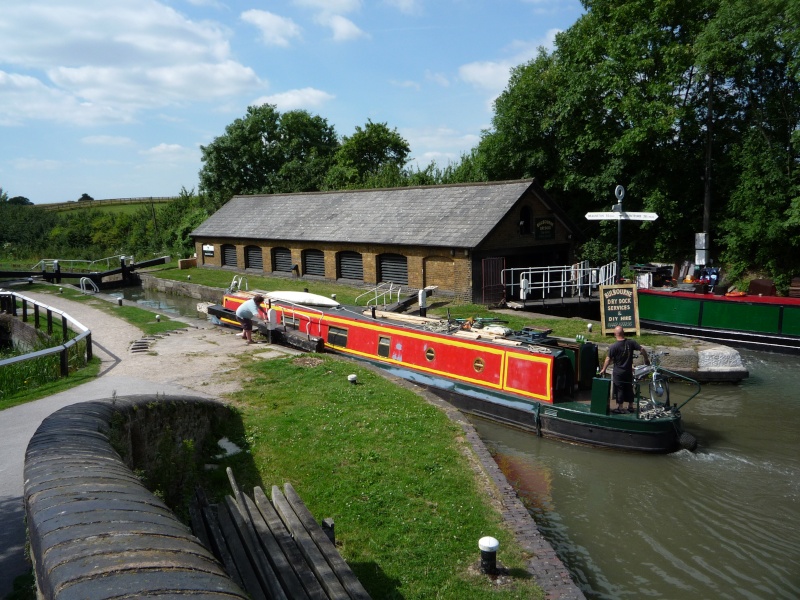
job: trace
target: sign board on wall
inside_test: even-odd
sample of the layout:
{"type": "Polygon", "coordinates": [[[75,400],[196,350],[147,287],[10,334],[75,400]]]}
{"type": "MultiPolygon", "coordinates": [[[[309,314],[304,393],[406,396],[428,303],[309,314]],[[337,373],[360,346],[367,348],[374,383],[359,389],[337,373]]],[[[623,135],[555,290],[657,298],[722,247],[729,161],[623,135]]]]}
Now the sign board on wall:
{"type": "Polygon", "coordinates": [[[534,231],[536,240],[551,240],[555,239],[555,221],[551,218],[536,218],[534,221],[534,231]]]}
{"type": "Polygon", "coordinates": [[[214,256],[214,245],[212,244],[203,244],[202,248],[203,254],[203,256],[212,257],[214,256]]]}
{"type": "Polygon", "coordinates": [[[615,326],[622,326],[625,332],[635,332],[638,336],[640,332],[638,309],[638,301],[637,288],[635,284],[625,284],[621,285],[600,286],[601,325],[603,334],[613,333],[615,326]]]}

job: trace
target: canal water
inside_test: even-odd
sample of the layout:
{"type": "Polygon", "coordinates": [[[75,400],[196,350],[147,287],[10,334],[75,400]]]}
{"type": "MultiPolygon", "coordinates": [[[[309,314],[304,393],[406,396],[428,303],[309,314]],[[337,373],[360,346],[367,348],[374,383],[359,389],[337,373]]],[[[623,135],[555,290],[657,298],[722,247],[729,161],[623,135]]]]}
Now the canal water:
{"type": "MultiPolygon", "coordinates": [[[[741,351],[751,377],[739,384],[704,385],[701,394],[682,409],[686,428],[700,440],[697,453],[682,452],[664,456],[651,456],[599,450],[540,438],[479,419],[472,420],[494,457],[585,594],[589,599],[800,599],[800,357],[741,351]]],[[[109,292],[169,314],[197,317],[196,300],[137,288],[121,288],[109,292]]]]}
{"type": "Polygon", "coordinates": [[[199,301],[190,297],[167,294],[151,289],[144,289],[138,286],[130,286],[104,290],[103,293],[119,298],[135,302],[145,308],[158,311],[168,316],[176,315],[205,318],[204,314],[198,313],[196,307],[199,301]]]}
{"type": "Polygon", "coordinates": [[[704,385],[700,396],[683,408],[685,427],[700,439],[697,453],[682,452],[664,456],[647,456],[586,448],[535,437],[480,420],[472,421],[497,461],[588,599],[648,598],[653,599],[800,599],[800,357],[741,351],[751,376],[740,384],[704,385]]]}

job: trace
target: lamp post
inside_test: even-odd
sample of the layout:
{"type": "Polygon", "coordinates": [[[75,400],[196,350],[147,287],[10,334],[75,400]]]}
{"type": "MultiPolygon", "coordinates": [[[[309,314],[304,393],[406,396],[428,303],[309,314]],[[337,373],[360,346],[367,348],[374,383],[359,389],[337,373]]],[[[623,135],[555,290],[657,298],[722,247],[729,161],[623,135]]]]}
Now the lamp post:
{"type": "MultiPolygon", "coordinates": [[[[621,217],[618,221],[617,250],[617,276],[616,281],[618,282],[622,279],[621,274],[621,255],[622,233],[622,220],[621,217]]],[[[623,213],[622,202],[625,194],[625,190],[623,186],[617,185],[614,192],[618,201],[619,202],[612,207],[612,211],[622,214],[623,213]]]]}

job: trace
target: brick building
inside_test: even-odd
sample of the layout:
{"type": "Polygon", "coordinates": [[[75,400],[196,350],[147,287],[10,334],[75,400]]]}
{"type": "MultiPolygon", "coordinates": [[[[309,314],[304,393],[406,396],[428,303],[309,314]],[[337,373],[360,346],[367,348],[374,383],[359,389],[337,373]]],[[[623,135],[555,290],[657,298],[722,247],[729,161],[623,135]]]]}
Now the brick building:
{"type": "Polygon", "coordinates": [[[465,302],[487,301],[487,290],[496,296],[501,268],[566,265],[572,262],[578,229],[535,180],[290,194],[236,196],[190,234],[194,238],[199,266],[226,268],[241,271],[323,279],[364,286],[390,281],[416,290],[432,284],[438,287],[437,293],[449,294],[465,302]]]}

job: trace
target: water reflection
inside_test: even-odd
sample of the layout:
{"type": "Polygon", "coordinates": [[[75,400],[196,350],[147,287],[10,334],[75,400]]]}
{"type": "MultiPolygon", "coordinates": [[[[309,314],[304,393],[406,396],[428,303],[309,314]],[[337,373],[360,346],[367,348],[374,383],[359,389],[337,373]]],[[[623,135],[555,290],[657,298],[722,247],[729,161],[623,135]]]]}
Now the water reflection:
{"type": "Polygon", "coordinates": [[[585,448],[543,439],[480,420],[473,420],[479,432],[495,454],[499,463],[588,598],[800,598],[800,426],[800,396],[793,387],[793,375],[800,366],[800,358],[758,353],[742,353],[752,377],[738,385],[707,385],[699,397],[683,409],[687,429],[699,437],[700,449],[694,454],[684,451],[665,456],[648,456],[585,448]]]}

